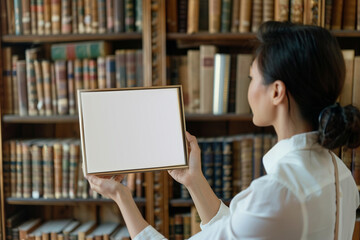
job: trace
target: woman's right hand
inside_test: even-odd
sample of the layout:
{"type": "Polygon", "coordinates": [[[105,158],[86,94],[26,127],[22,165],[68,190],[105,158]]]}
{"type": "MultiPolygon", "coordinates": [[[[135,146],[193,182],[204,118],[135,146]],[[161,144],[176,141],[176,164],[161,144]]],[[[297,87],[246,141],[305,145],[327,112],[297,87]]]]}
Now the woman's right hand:
{"type": "Polygon", "coordinates": [[[190,133],[186,132],[186,136],[189,150],[189,166],[188,168],[180,169],[168,170],[169,174],[178,182],[186,186],[187,187],[194,182],[197,177],[202,176],[201,165],[201,151],[198,145],[196,137],[191,135],[190,133]]]}

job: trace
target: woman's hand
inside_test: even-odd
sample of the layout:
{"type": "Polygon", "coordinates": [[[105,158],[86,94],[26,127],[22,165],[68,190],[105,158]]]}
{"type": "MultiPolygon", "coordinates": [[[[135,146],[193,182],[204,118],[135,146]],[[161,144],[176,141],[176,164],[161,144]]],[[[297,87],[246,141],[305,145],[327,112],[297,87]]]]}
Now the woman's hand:
{"type": "Polygon", "coordinates": [[[189,148],[189,168],[182,169],[170,170],[168,171],[171,176],[178,182],[186,186],[187,187],[192,183],[193,183],[195,178],[201,176],[202,176],[201,165],[201,152],[197,142],[196,137],[191,135],[190,133],[186,132],[186,136],[189,148]]]}
{"type": "Polygon", "coordinates": [[[86,177],[89,182],[91,188],[98,193],[104,196],[105,197],[115,200],[117,196],[120,192],[120,190],[128,188],[119,182],[123,181],[124,175],[106,176],[100,176],[88,175],[86,177]]]}

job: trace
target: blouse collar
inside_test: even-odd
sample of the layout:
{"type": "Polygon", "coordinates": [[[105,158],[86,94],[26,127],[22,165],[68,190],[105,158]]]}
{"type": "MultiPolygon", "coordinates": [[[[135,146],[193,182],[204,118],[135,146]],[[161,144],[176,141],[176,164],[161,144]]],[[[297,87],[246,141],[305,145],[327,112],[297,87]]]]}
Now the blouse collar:
{"type": "Polygon", "coordinates": [[[308,149],[313,148],[316,146],[321,147],[318,143],[318,133],[315,131],[312,132],[302,133],[293,136],[287,139],[284,139],[275,144],[268,152],[264,155],[263,160],[264,167],[267,173],[271,173],[271,172],[275,171],[276,167],[279,163],[280,159],[281,159],[287,154],[292,151],[308,149]]]}

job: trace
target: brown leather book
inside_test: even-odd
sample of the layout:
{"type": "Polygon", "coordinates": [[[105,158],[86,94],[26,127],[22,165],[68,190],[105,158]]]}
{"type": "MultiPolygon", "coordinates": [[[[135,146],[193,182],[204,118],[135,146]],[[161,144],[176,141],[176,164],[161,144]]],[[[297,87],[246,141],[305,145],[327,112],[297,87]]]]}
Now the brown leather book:
{"type": "Polygon", "coordinates": [[[356,13],[357,13],[356,8],[357,0],[344,0],[343,11],[343,25],[342,29],[347,30],[355,30],[356,18],[357,18],[356,13]]]}
{"type": "Polygon", "coordinates": [[[263,0],[253,0],[252,11],[252,18],[251,31],[253,32],[257,32],[260,25],[261,25],[263,17],[262,15],[263,13],[263,0]]]}
{"type": "Polygon", "coordinates": [[[51,18],[52,30],[52,34],[60,34],[61,32],[61,24],[60,20],[61,16],[61,0],[51,0],[51,18]]]}
{"type": "Polygon", "coordinates": [[[188,0],[188,13],[187,28],[187,32],[188,34],[195,33],[199,31],[199,0],[188,0]]]}
{"type": "Polygon", "coordinates": [[[250,32],[251,28],[251,23],[252,5],[252,0],[243,0],[241,1],[240,10],[240,19],[239,28],[239,32],[243,33],[246,32],[250,32]]]}
{"type": "Polygon", "coordinates": [[[340,30],[342,26],[343,7],[344,0],[335,0],[337,1],[333,1],[332,15],[331,22],[331,29],[334,30],[340,30]]]}
{"type": "Polygon", "coordinates": [[[275,5],[274,9],[275,21],[288,21],[289,19],[289,1],[287,0],[275,0],[275,5]]]}
{"type": "Polygon", "coordinates": [[[220,31],[220,27],[221,9],[221,0],[211,0],[213,1],[209,1],[209,32],[212,33],[216,33],[220,31]]]}

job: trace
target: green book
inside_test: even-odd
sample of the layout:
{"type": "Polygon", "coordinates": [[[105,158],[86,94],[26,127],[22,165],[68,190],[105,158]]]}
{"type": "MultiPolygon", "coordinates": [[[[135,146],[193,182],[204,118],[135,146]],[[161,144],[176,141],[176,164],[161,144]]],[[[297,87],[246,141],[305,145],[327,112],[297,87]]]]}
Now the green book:
{"type": "Polygon", "coordinates": [[[51,46],[51,56],[52,60],[71,60],[89,58],[96,58],[101,56],[104,57],[110,53],[110,46],[108,42],[102,41],[94,41],[90,42],[81,42],[61,44],[55,44],[51,46]]]}

